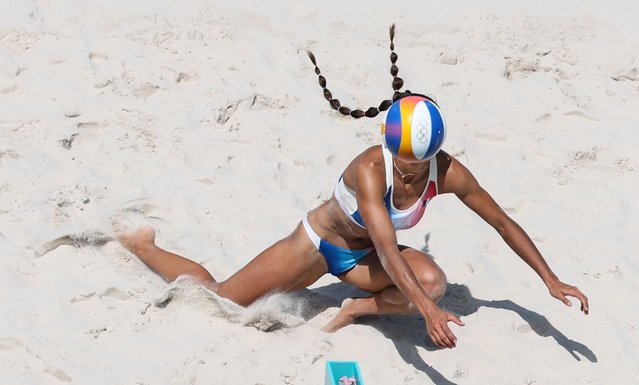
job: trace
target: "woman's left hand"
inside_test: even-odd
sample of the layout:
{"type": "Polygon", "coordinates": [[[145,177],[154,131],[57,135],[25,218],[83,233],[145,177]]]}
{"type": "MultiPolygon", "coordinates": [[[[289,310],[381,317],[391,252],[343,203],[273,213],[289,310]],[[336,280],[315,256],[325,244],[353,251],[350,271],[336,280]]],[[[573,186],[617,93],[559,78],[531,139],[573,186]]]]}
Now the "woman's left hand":
{"type": "Polygon", "coordinates": [[[588,299],[577,287],[568,285],[558,280],[557,281],[549,285],[548,286],[550,294],[554,297],[558,299],[568,306],[572,306],[571,301],[566,297],[571,296],[577,298],[581,303],[581,311],[588,315],[589,310],[588,299]]]}

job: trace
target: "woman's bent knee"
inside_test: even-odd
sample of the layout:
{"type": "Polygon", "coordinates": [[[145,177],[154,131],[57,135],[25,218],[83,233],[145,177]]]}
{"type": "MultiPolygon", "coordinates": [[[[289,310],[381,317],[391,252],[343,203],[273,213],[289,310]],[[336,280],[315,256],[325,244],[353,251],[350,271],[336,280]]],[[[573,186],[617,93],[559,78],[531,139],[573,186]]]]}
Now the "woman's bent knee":
{"type": "Polygon", "coordinates": [[[434,266],[421,272],[417,278],[424,289],[432,300],[436,302],[440,300],[444,295],[446,291],[447,285],[447,280],[445,274],[438,267],[434,266]]]}
{"type": "Polygon", "coordinates": [[[418,281],[431,299],[438,302],[445,294],[447,286],[447,279],[445,274],[429,255],[410,247],[400,245],[401,252],[405,257],[418,281]]]}

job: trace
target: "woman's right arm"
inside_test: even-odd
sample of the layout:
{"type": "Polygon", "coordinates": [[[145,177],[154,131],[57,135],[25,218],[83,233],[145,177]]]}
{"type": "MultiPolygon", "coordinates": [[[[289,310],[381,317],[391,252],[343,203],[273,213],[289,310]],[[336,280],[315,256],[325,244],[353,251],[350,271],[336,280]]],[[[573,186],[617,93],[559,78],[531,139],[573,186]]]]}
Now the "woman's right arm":
{"type": "Polygon", "coordinates": [[[373,161],[367,161],[363,159],[356,171],[357,197],[358,207],[360,214],[379,257],[382,265],[400,291],[405,295],[424,317],[430,338],[437,346],[451,348],[456,345],[456,338],[446,323],[451,321],[463,326],[461,320],[453,314],[439,308],[436,303],[432,301],[418,281],[412,270],[399,251],[396,235],[389,215],[384,205],[383,198],[386,188],[383,167],[376,167],[373,161]]]}

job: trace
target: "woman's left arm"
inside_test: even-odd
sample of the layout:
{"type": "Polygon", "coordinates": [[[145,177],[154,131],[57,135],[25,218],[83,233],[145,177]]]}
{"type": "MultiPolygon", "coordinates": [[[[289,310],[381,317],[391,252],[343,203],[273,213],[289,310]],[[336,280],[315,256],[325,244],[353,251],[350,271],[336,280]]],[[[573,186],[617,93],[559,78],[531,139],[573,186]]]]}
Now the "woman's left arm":
{"type": "Polygon", "coordinates": [[[512,219],[508,216],[494,200],[487,191],[482,188],[470,171],[455,159],[445,154],[449,163],[446,169],[441,192],[453,192],[468,207],[475,212],[498,232],[511,249],[539,275],[548,288],[551,295],[571,307],[571,303],[567,296],[576,297],[581,303],[581,310],[587,315],[589,310],[587,297],[576,287],[562,283],[552,271],[539,251],[525,231],[512,219]]]}

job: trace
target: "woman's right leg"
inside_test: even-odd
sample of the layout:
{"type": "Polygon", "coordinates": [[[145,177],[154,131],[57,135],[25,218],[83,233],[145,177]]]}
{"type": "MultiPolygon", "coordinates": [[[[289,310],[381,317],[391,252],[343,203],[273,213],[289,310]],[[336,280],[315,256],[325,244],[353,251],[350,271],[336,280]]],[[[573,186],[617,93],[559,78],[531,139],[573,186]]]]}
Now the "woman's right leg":
{"type": "MultiPolygon", "coordinates": [[[[356,318],[365,315],[397,314],[414,313],[416,309],[407,298],[394,284],[382,266],[376,254],[372,252],[354,268],[344,275],[338,277],[343,281],[351,284],[371,293],[371,296],[362,298],[349,298],[344,301],[338,313],[322,330],[328,332],[333,332],[354,322],[356,318]]],[[[446,292],[446,277],[444,273],[429,255],[408,247],[401,247],[401,253],[427,294],[433,301],[438,302],[446,292]]]]}
{"type": "Polygon", "coordinates": [[[152,228],[143,228],[131,233],[123,234],[118,237],[123,246],[134,254],[154,271],[168,282],[172,282],[181,275],[189,275],[219,295],[243,306],[247,306],[265,294],[276,291],[294,291],[307,287],[327,272],[327,266],[323,257],[317,250],[300,223],[292,234],[263,251],[245,266],[226,280],[218,283],[203,266],[186,258],[159,248],[154,241],[155,233],[152,228]]]}

